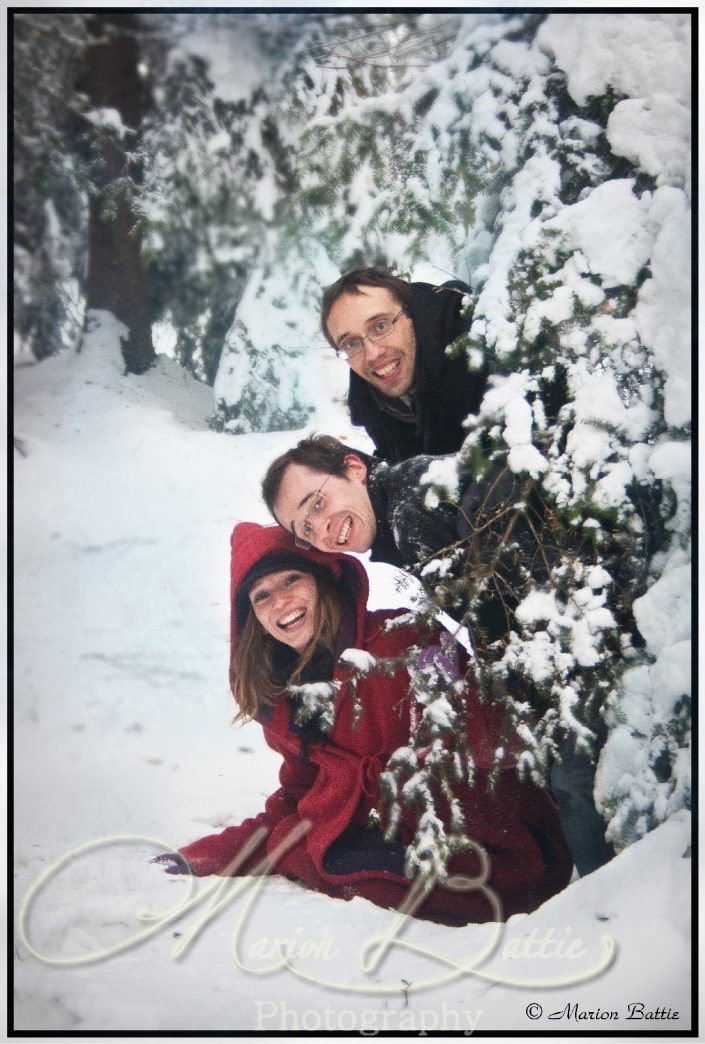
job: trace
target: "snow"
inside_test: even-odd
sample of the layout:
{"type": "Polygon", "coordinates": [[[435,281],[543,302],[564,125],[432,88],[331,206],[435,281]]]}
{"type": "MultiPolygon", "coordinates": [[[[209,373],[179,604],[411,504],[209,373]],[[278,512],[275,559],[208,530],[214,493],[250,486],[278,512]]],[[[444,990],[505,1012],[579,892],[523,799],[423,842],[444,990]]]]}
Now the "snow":
{"type": "Polygon", "coordinates": [[[103,108],[88,110],[85,114],[85,118],[96,127],[111,132],[120,140],[130,133],[128,128],[125,126],[117,109],[105,107],[103,108]]]}
{"type": "Polygon", "coordinates": [[[537,43],[555,56],[557,65],[567,73],[569,93],[581,105],[590,97],[604,94],[609,85],[618,93],[633,97],[649,97],[664,91],[686,102],[690,96],[690,69],[682,60],[683,46],[689,31],[689,16],[681,13],[664,16],[659,12],[634,14],[625,12],[612,14],[601,12],[598,19],[587,13],[570,15],[552,14],[539,30],[537,43]]]}
{"type": "MultiPolygon", "coordinates": [[[[514,615],[520,623],[527,624],[546,621],[547,627],[535,635],[537,642],[532,642],[533,676],[538,680],[551,676],[553,652],[547,640],[546,632],[553,637],[561,635],[563,643],[570,651],[579,665],[586,667],[594,666],[601,661],[600,646],[601,632],[614,626],[615,622],[611,613],[604,606],[604,596],[595,594],[591,586],[576,592],[566,609],[562,610],[554,593],[534,590],[519,603],[514,615]],[[544,645],[545,658],[542,663],[538,654],[544,645]]],[[[566,650],[560,660],[563,668],[569,666],[571,659],[566,650]]]]}
{"type": "Polygon", "coordinates": [[[692,457],[690,446],[683,442],[665,441],[656,446],[651,453],[649,459],[649,466],[658,479],[673,480],[679,478],[690,478],[691,473],[692,457]]]}
{"type": "Polygon", "coordinates": [[[492,57],[497,67],[510,76],[513,80],[520,80],[524,77],[530,77],[537,72],[547,73],[550,66],[545,56],[541,55],[537,61],[536,55],[530,53],[524,45],[506,40],[502,40],[492,48],[492,57]]]}
{"type": "Polygon", "coordinates": [[[333,726],[334,716],[332,711],[334,697],[340,683],[336,681],[308,683],[300,686],[291,686],[291,691],[299,705],[294,716],[297,723],[302,725],[313,718],[319,719],[321,727],[325,732],[333,726]]]}
{"type": "Polygon", "coordinates": [[[646,594],[637,600],[634,605],[634,612],[640,631],[647,641],[651,650],[657,654],[670,645],[690,638],[689,620],[690,614],[690,563],[685,562],[681,565],[674,565],[651,586],[646,594]]]}
{"type": "MultiPolygon", "coordinates": [[[[251,30],[243,16],[235,17],[228,26],[222,18],[217,25],[200,24],[192,27],[186,32],[182,14],[182,36],[178,46],[172,49],[169,60],[174,64],[186,55],[195,55],[207,63],[209,77],[215,85],[220,98],[234,103],[249,98],[250,93],[268,79],[267,70],[271,64],[258,46],[256,33],[251,30]]],[[[274,72],[270,68],[269,77],[274,72]]]]}
{"type": "Polygon", "coordinates": [[[626,99],[616,105],[608,121],[607,136],[613,152],[617,155],[622,155],[655,177],[658,185],[664,184],[675,185],[684,189],[690,196],[690,134],[691,114],[689,108],[668,94],[655,94],[651,99],[635,98],[626,99]],[[658,133],[654,134],[654,125],[658,126],[658,133]]]}
{"type": "MultiPolygon", "coordinates": [[[[586,327],[560,328],[561,344],[576,357],[568,376],[574,413],[563,456],[543,456],[532,442],[545,421],[536,382],[525,370],[494,381],[479,411],[508,447],[510,468],[542,479],[564,505],[594,481],[597,506],[620,509],[631,479],[669,483],[677,499],[672,546],[652,562],[650,585],[633,609],[647,648],[633,655],[618,698],[607,702],[609,737],[598,767],[595,795],[613,836],[635,840],[612,863],[568,888],[530,916],[511,919],[490,962],[448,979],[450,955],[470,966],[492,927],[449,929],[416,921],[402,937],[422,949],[395,948],[374,979],[360,969],[357,951],[390,924],[389,914],[357,898],[347,905],[273,877],[267,899],[248,912],[241,897],[209,921],[177,962],[172,953],[202,915],[180,913],[144,941],[96,963],[45,963],[27,947],[75,959],[153,927],[138,912],[177,905],[187,885],[147,862],[151,856],[259,812],[276,783],[278,764],[255,722],[232,728],[234,709],[227,687],[229,533],[238,520],[270,521],[258,491],[266,463],[311,430],[327,431],[369,451],[369,441],[350,425],[343,405],[348,373],[324,343],[316,322],[319,290],[339,276],[338,264],[315,235],[298,257],[281,262],[274,237],[263,235],[259,255],[223,351],[215,396],[230,404],[261,394],[260,428],[276,416],[282,431],[258,431],[252,418],[227,421],[236,438],[210,430],[214,394],[174,364],[175,336],[167,318],[157,334],[162,358],[144,377],[125,376],[117,345],[123,330],[107,313],[94,313],[81,349],[16,369],[16,577],[15,600],[16,888],[21,902],[40,873],[80,845],[134,835],[83,852],[39,892],[16,944],[17,1028],[38,1032],[363,1029],[460,1030],[478,1010],[478,1029],[589,1029],[589,1023],[547,1022],[547,1013],[574,1003],[620,1014],[598,1027],[641,1031],[643,1023],[625,1019],[627,999],[679,1009],[680,1017],[658,1028],[684,1030],[689,1018],[689,753],[666,738],[691,691],[689,510],[691,387],[689,18],[684,12],[549,13],[532,43],[506,38],[523,20],[505,13],[463,14],[456,46],[399,92],[347,98],[337,118],[328,114],[336,79],[310,66],[322,86],[309,120],[334,129],[344,117],[361,124],[402,113],[411,123],[415,104],[432,85],[440,93],[406,144],[425,152],[429,189],[441,192],[441,163],[463,132],[501,185],[475,195],[473,222],[453,248],[439,232],[424,241],[425,258],[411,260],[408,234],[386,229],[383,214],[400,206],[393,180],[375,195],[368,168],[360,168],[346,200],[355,204],[350,218],[338,200],[332,217],[345,225],[340,255],[383,243],[385,256],[418,279],[467,278],[476,293],[473,333],[502,355],[549,324],[566,324],[575,305],[603,310],[586,327]],[[616,99],[605,128],[608,147],[654,180],[645,190],[630,176],[586,187],[571,205],[563,201],[560,165],[547,148],[596,142],[601,128],[587,119],[551,123],[542,107],[551,70],[565,73],[569,93],[580,104],[612,87],[616,99]],[[511,303],[510,281],[521,254],[561,252],[550,281],[520,315],[511,303]],[[616,958],[600,976],[573,986],[547,986],[544,980],[595,965],[605,931],[616,940],[616,958]],[[548,936],[585,942],[586,961],[518,955],[548,936]],[[615,317],[606,290],[639,285],[635,305],[626,317],[615,317]],[[664,430],[651,431],[657,416],[649,366],[664,374],[664,430]],[[487,971],[542,980],[532,991],[482,978],[487,971]],[[652,766],[664,750],[673,761],[669,780],[659,781],[652,766]],[[646,375],[636,390],[619,379],[641,364],[646,375]],[[284,947],[293,966],[263,974],[284,947]],[[545,1015],[531,1023],[524,1011],[537,996],[545,1015]]],[[[577,660],[588,675],[599,663],[602,632],[612,624],[602,599],[612,577],[595,566],[568,608],[535,591],[516,613],[535,632],[509,649],[536,679],[566,672],[577,660]]],[[[245,100],[271,64],[248,40],[204,30],[183,35],[183,50],[204,57],[220,98],[245,100]]],[[[366,562],[373,608],[410,604],[413,593],[395,569],[366,562]]],[[[280,198],[267,160],[263,178],[251,187],[260,215],[270,219],[280,198]]],[[[76,280],[64,284],[77,319],[59,334],[67,349],[83,319],[76,280]]],[[[572,717],[576,694],[568,684],[561,691],[561,714],[572,717]]],[[[456,476],[451,460],[429,478],[450,487],[456,476]]],[[[247,125],[248,144],[263,156],[259,120],[247,125]]],[[[215,132],[202,148],[215,161],[226,138],[215,132]]],[[[120,134],[113,109],[90,116],[120,134]]],[[[48,234],[58,254],[60,223],[49,211],[48,234]]],[[[421,195],[423,181],[413,176],[407,199],[421,195]]],[[[298,147],[301,126],[280,128],[298,147]]],[[[364,670],[360,651],[348,650],[349,662],[364,670]]],[[[200,882],[203,897],[221,882],[200,882]]]]}
{"type": "Polygon", "coordinates": [[[359,649],[350,648],[343,651],[340,656],[340,660],[351,664],[356,671],[362,674],[367,674],[375,665],[377,661],[375,657],[367,651],[359,649]]]}
{"type": "Polygon", "coordinates": [[[550,225],[570,236],[587,260],[591,272],[602,276],[603,286],[626,284],[634,282],[639,271],[649,260],[657,229],[644,220],[643,211],[649,209],[650,198],[638,199],[632,191],[633,183],[629,178],[607,182],[595,188],[586,199],[564,209],[550,225]],[[610,237],[604,235],[605,223],[610,229],[610,237]]]}
{"type": "Polygon", "coordinates": [[[501,436],[510,448],[507,460],[511,470],[518,473],[528,472],[530,476],[536,478],[547,469],[548,463],[541,453],[532,443],[532,437],[534,418],[531,408],[525,397],[527,391],[533,387],[535,382],[525,372],[511,374],[507,377],[491,376],[489,381],[490,387],[482,401],[480,416],[501,419],[506,423],[501,436]]]}
{"type": "MultiPolygon", "coordinates": [[[[206,918],[206,896],[231,882],[206,879],[196,884],[197,906],[185,907],[189,884],[149,863],[151,856],[257,813],[276,784],[278,757],[266,747],[257,723],[232,727],[233,706],[227,690],[229,533],[237,520],[269,521],[257,488],[268,460],[296,438],[293,432],[228,437],[209,430],[210,392],[165,358],[144,377],[124,376],[117,345],[123,329],[107,313],[96,313],[82,350],[17,370],[16,421],[24,449],[16,458],[16,892],[27,931],[16,940],[17,1029],[38,1032],[258,1030],[372,1029],[455,1029],[478,1011],[478,1029],[555,1028],[546,1015],[571,1003],[619,1011],[609,1028],[634,1029],[625,1017],[627,1000],[666,1005],[681,1012],[668,1028],[688,1027],[688,818],[681,812],[591,876],[575,883],[530,916],[513,917],[496,937],[491,925],[454,929],[419,921],[409,924],[376,971],[365,974],[359,963],[360,949],[389,928],[392,915],[361,899],[347,903],[309,892],[276,876],[266,881],[263,900],[249,906],[244,892],[206,918]],[[549,985],[555,978],[580,976],[599,962],[605,934],[616,941],[616,958],[604,973],[571,986],[549,985]],[[537,955],[555,952],[555,940],[582,940],[579,959],[537,955]],[[547,1013],[530,1024],[524,1009],[536,998],[547,1013]],[[531,989],[501,984],[526,978],[543,983],[531,989]],[[56,866],[35,896],[29,889],[56,866]]],[[[377,605],[400,605],[391,570],[367,564],[377,605]]],[[[590,585],[607,581],[591,573],[590,585]]]]}
{"type": "Polygon", "coordinates": [[[688,277],[690,273],[690,214],[685,195],[676,189],[661,188],[655,194],[651,213],[658,218],[660,227],[651,262],[651,276],[640,289],[634,316],[643,341],[653,350],[655,361],[666,373],[664,414],[667,422],[675,428],[687,424],[691,418],[691,357],[692,347],[691,290],[688,277]]]}
{"type": "Polygon", "coordinates": [[[428,509],[432,510],[439,506],[441,492],[446,500],[457,501],[459,494],[459,480],[457,464],[457,460],[454,455],[447,457],[439,457],[432,460],[427,469],[420,479],[421,486],[428,485],[432,487],[427,492],[424,498],[424,504],[428,509]]]}
{"type": "Polygon", "coordinates": [[[589,572],[587,580],[590,587],[594,590],[598,590],[611,583],[611,578],[608,572],[601,566],[594,566],[589,572]]]}

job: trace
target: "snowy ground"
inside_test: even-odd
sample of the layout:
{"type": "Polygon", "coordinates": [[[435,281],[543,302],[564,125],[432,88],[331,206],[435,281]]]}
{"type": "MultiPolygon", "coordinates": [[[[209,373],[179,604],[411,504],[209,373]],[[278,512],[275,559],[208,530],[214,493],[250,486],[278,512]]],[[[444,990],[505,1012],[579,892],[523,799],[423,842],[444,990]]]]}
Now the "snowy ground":
{"type": "MultiPolygon", "coordinates": [[[[335,901],[274,877],[256,905],[246,910],[247,892],[208,918],[204,902],[165,923],[144,940],[110,952],[156,924],[137,920],[140,910],[165,911],[183,901],[188,885],[147,862],[167,845],[178,846],[257,812],[276,783],[278,757],[266,748],[258,725],[231,726],[233,708],[227,688],[229,531],[238,520],[269,521],[257,489],[267,461],[294,441],[294,432],[228,437],[208,430],[213,395],[167,359],[145,377],[123,377],[111,323],[97,329],[81,353],[19,368],[16,377],[16,675],[16,896],[22,904],[39,875],[80,845],[107,840],[62,865],[24,908],[26,927],[15,942],[16,1025],[22,1031],[345,1031],[487,1030],[681,1032],[690,1027],[690,872],[688,819],[677,816],[590,877],[575,883],[531,916],[514,917],[497,936],[491,925],[450,929],[418,921],[407,927],[379,966],[367,974],[361,967],[361,947],[392,924],[392,915],[362,900],[335,901]],[[677,1011],[677,1018],[626,1019],[630,1002],[646,1013],[677,1011]],[[290,953],[290,967],[277,967],[275,939],[290,953]],[[590,974],[613,949],[611,964],[598,975],[569,984],[590,974]],[[602,1013],[594,1020],[574,1017],[589,1011],[602,1013]],[[561,941],[562,957],[548,954],[561,941]]],[[[335,403],[314,425],[364,445],[335,403]]],[[[373,605],[400,604],[387,569],[372,570],[373,605]]],[[[341,390],[341,372],[331,363],[330,386],[341,390]]],[[[215,882],[206,879],[196,887],[210,894],[215,882]]]]}

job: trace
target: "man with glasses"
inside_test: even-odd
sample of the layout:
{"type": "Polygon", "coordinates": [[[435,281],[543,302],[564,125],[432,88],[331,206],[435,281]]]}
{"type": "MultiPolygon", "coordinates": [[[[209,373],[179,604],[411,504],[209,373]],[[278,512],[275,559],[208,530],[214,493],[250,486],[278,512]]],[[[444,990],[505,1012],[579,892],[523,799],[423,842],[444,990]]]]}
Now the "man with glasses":
{"type": "Polygon", "coordinates": [[[468,331],[472,319],[468,287],[460,281],[450,281],[441,286],[401,280],[383,268],[365,268],[346,273],[324,292],[321,310],[322,331],[338,356],[350,366],[349,407],[352,423],[363,426],[375,445],[375,454],[394,464],[420,454],[440,455],[458,452],[464,437],[463,422],[468,414],[477,412],[485,388],[486,369],[469,370],[467,354],[462,348],[450,358],[444,349],[468,331]]]}
{"type": "Polygon", "coordinates": [[[427,486],[422,479],[436,458],[421,455],[392,466],[348,446],[329,435],[315,435],[304,439],[272,462],[262,483],[264,501],[277,522],[293,536],[298,546],[329,552],[349,551],[361,553],[371,550],[372,559],[400,566],[411,566],[459,539],[457,504],[441,501],[429,507],[426,503],[427,486]]]}

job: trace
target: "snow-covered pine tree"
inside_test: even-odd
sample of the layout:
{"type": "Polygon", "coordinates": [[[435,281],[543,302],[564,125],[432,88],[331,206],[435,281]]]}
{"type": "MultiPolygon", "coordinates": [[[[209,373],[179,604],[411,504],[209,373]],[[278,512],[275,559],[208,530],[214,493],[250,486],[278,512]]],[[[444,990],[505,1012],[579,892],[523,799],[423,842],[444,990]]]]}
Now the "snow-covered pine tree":
{"type": "Polygon", "coordinates": [[[72,80],[88,37],[84,17],[79,13],[53,14],[47,11],[39,15],[15,12],[12,25],[14,79],[13,168],[14,274],[14,327],[16,351],[38,360],[78,345],[84,320],[85,267],[87,247],[88,177],[88,157],[77,148],[77,136],[83,128],[83,102],[73,89],[72,80]]]}
{"type": "MultiPolygon", "coordinates": [[[[522,749],[519,769],[542,781],[559,736],[571,732],[589,755],[588,713],[603,712],[611,728],[598,773],[597,798],[617,847],[629,843],[689,801],[689,682],[686,663],[687,611],[664,613],[662,597],[685,587],[689,569],[688,250],[689,17],[677,14],[467,15],[442,59],[383,84],[345,91],[345,77],[309,65],[300,104],[307,117],[289,245],[290,286],[309,285],[302,267],[329,279],[321,254],[339,268],[382,259],[404,274],[416,259],[469,279],[475,295],[472,334],[452,350],[465,351],[471,366],[489,358],[493,380],[457,464],[483,491],[470,522],[485,527],[446,559],[429,562],[421,574],[432,597],[454,612],[464,612],[481,648],[477,668],[487,694],[501,692],[522,749]],[[655,37],[661,58],[635,61],[655,37]]],[[[391,803],[412,776],[428,737],[417,734],[393,763],[388,792],[391,803]]],[[[425,703],[447,699],[454,714],[463,711],[438,673],[421,690],[425,703]]],[[[456,719],[449,713],[435,717],[437,747],[452,750],[456,719]]],[[[445,757],[424,769],[426,782],[450,780],[445,757]]],[[[425,851],[428,838],[418,835],[416,850],[425,851]]],[[[439,834],[437,852],[449,850],[439,834]]]]}
{"type": "MultiPolygon", "coordinates": [[[[429,158],[418,145],[414,154],[405,135],[416,104],[399,89],[450,49],[459,25],[457,16],[432,17],[395,14],[330,15],[299,44],[267,90],[279,135],[295,180],[278,199],[277,213],[227,339],[215,387],[219,423],[232,432],[302,427],[322,396],[331,393],[317,376],[317,353],[329,353],[318,328],[318,303],[322,287],[336,278],[341,268],[365,257],[380,261],[408,264],[429,243],[429,221],[447,231],[457,225],[454,204],[432,188],[424,197],[424,186],[413,179],[415,169],[429,158]],[[411,236],[403,221],[408,209],[399,195],[399,184],[408,184],[423,212],[416,217],[419,243],[416,253],[407,251],[411,236]],[[267,324],[262,324],[262,308],[267,307],[267,324]]],[[[429,169],[435,185],[439,178],[432,161],[429,169]]]]}
{"type": "MultiPolygon", "coordinates": [[[[83,88],[92,37],[90,14],[18,14],[14,19],[15,69],[15,309],[17,342],[37,358],[79,343],[86,306],[86,270],[90,269],[89,210],[92,200],[108,232],[128,202],[131,239],[143,244],[139,263],[145,291],[149,284],[151,323],[164,322],[175,342],[178,360],[200,379],[214,382],[223,345],[246,281],[263,245],[291,173],[266,91],[269,65],[284,59],[309,24],[318,24],[320,16],[221,15],[214,13],[170,15],[142,12],[135,14],[130,38],[139,48],[140,86],[154,101],[142,114],[138,128],[127,126],[113,105],[92,103],[83,88]],[[244,47],[252,64],[244,85],[211,78],[202,52],[214,54],[213,33],[233,42],[233,61],[244,47]],[[122,176],[105,179],[105,154],[123,158],[122,176]]],[[[124,291],[125,279],[112,280],[118,297],[124,291]]],[[[92,26],[108,26],[109,20],[95,17],[92,26]]],[[[134,100],[134,83],[124,96],[134,100]]]]}
{"type": "MultiPolygon", "coordinates": [[[[165,28],[161,14],[144,15],[146,26],[156,34],[156,41],[148,49],[157,104],[145,132],[146,171],[140,206],[146,233],[145,251],[155,283],[155,314],[174,331],[177,358],[199,378],[213,385],[224,346],[236,337],[230,330],[248,278],[257,264],[268,227],[276,220],[277,208],[290,180],[289,156],[281,143],[267,73],[271,63],[282,61],[308,23],[306,18],[210,13],[180,16],[169,27],[169,47],[159,43],[165,28]],[[223,70],[207,60],[208,54],[220,54],[230,44],[233,59],[223,70]],[[241,80],[237,55],[248,49],[248,63],[259,63],[256,77],[248,66],[241,80]]],[[[267,413],[266,405],[254,395],[242,412],[267,413]]],[[[218,413],[217,427],[228,421],[228,407],[218,413]]]]}
{"type": "Polygon", "coordinates": [[[149,89],[140,71],[140,22],[133,13],[94,14],[88,11],[59,13],[35,12],[13,14],[15,127],[16,131],[14,225],[16,252],[15,283],[15,322],[17,338],[37,359],[80,344],[87,308],[106,309],[124,321],[123,355],[128,371],[143,372],[154,360],[148,280],[140,258],[140,227],[134,205],[144,158],[139,144],[142,118],[149,105],[149,89]]]}
{"type": "MultiPolygon", "coordinates": [[[[592,90],[588,61],[569,63],[576,34],[595,34],[596,24],[589,14],[576,21],[557,15],[500,41],[465,78],[471,138],[492,119],[506,128],[495,141],[495,163],[507,175],[497,209],[474,226],[469,242],[493,240],[485,267],[473,275],[478,294],[470,337],[455,349],[489,358],[493,379],[458,460],[459,471],[481,485],[467,543],[455,553],[455,569],[438,581],[432,562],[423,576],[433,597],[454,610],[464,606],[480,652],[476,669],[488,692],[500,682],[522,747],[519,769],[543,780],[558,736],[571,732],[590,754],[589,713],[601,710],[611,729],[598,772],[597,799],[617,848],[629,843],[689,802],[690,680],[688,676],[689,488],[688,324],[689,286],[688,79],[688,35],[687,16],[664,16],[658,27],[669,62],[625,81],[615,50],[603,70],[605,90],[592,90]],[[494,84],[491,103],[476,117],[474,84],[481,78],[494,84]],[[663,609],[678,588],[686,598],[683,608],[663,609]]],[[[651,18],[615,16],[599,29],[633,48],[654,28],[651,18]]]]}
{"type": "Polygon", "coordinates": [[[154,279],[155,320],[168,323],[174,332],[176,358],[199,379],[213,384],[223,344],[242,291],[248,268],[256,254],[258,237],[257,217],[246,187],[257,181],[244,147],[241,125],[246,107],[218,99],[202,58],[187,53],[167,62],[157,87],[157,105],[145,128],[144,147],[147,160],[139,208],[145,231],[144,256],[154,279]]]}

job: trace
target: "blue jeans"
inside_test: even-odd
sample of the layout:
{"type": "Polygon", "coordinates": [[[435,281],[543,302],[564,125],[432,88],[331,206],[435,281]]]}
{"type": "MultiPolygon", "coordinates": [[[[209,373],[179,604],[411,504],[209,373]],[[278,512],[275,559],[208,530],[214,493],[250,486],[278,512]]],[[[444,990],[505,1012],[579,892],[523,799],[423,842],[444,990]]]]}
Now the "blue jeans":
{"type": "Polygon", "coordinates": [[[614,848],[605,839],[606,825],[595,807],[594,796],[595,761],[606,739],[607,730],[603,721],[597,718],[588,722],[588,726],[596,733],[594,762],[584,754],[576,753],[574,736],[567,737],[559,746],[561,761],[554,764],[551,770],[550,785],[557,807],[564,835],[579,875],[584,876],[608,862],[614,855],[614,848]]]}

